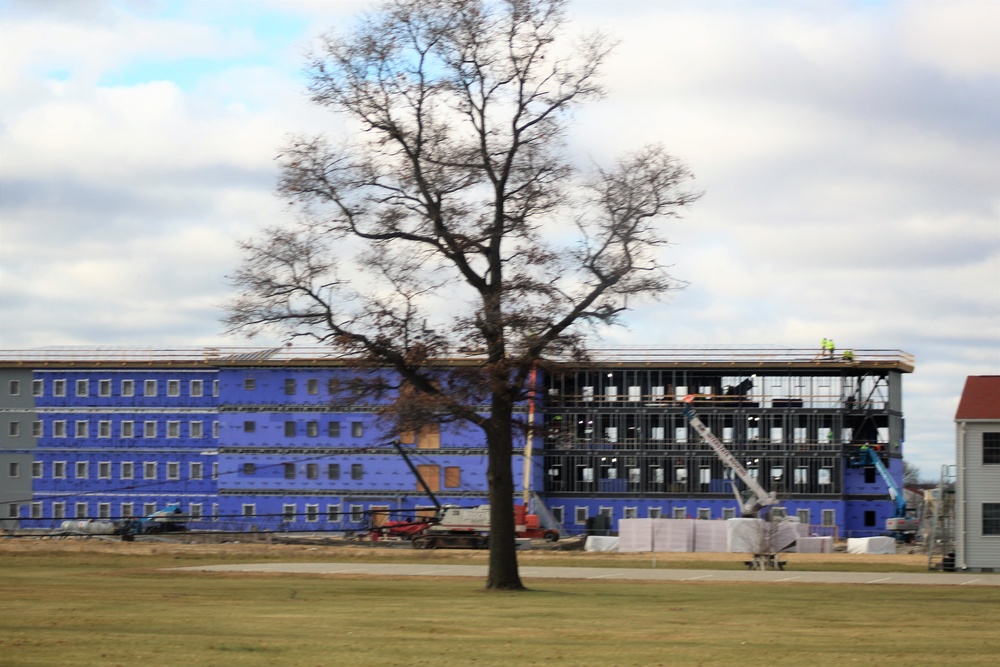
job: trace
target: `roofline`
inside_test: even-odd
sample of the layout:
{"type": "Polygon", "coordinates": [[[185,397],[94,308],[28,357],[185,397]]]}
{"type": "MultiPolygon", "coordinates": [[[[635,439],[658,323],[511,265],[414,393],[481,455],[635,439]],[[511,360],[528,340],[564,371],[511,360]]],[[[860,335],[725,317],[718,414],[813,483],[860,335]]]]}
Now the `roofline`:
{"type": "MultiPolygon", "coordinates": [[[[213,346],[184,348],[72,347],[39,348],[24,350],[0,350],[0,368],[211,368],[234,367],[348,367],[354,366],[385,367],[381,364],[338,355],[328,347],[225,347],[213,346]]],[[[694,367],[715,370],[740,369],[761,371],[774,370],[824,370],[838,373],[847,369],[870,370],[892,370],[904,373],[914,372],[914,355],[898,350],[860,349],[852,350],[853,358],[846,361],[843,356],[825,357],[815,348],[741,347],[626,347],[589,349],[589,360],[572,360],[548,359],[550,363],[571,368],[644,368],[685,369],[694,367]]],[[[469,366],[483,363],[484,356],[457,349],[454,354],[434,361],[435,366],[469,366]]]]}

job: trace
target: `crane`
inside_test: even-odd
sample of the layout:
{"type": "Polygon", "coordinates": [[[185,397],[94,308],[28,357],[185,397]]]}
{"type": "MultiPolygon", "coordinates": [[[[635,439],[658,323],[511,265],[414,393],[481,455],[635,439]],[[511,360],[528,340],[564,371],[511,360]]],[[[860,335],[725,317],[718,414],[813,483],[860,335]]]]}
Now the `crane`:
{"type": "MultiPolygon", "coordinates": [[[[710,445],[722,462],[729,467],[751,492],[752,496],[744,500],[740,498],[737,491],[737,497],[741,504],[741,509],[743,517],[756,517],[762,509],[776,503],[776,497],[774,492],[767,492],[736,458],[730,453],[722,443],[700,419],[695,415],[692,404],[695,399],[695,395],[687,395],[681,400],[684,404],[683,411],[686,418],[691,425],[706,443],[710,445]]],[[[736,490],[734,481],[734,492],[736,490]]]]}
{"type": "MultiPolygon", "coordinates": [[[[390,521],[372,530],[373,540],[382,537],[401,538],[409,540],[414,548],[487,548],[490,532],[490,506],[462,507],[441,504],[398,440],[392,443],[436,509],[435,517],[390,521]]],[[[514,505],[515,530],[517,537],[540,538],[550,542],[556,542],[560,536],[559,530],[552,526],[543,526],[538,515],[528,513],[526,505],[514,505]]]]}

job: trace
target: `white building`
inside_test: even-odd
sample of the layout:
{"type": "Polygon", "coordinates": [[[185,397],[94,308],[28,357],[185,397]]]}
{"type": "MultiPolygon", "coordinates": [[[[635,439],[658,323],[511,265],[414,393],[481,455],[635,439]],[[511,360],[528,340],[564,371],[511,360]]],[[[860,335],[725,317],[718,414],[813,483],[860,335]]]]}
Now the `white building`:
{"type": "Polygon", "coordinates": [[[957,469],[956,508],[956,568],[978,571],[1000,571],[1000,376],[971,376],[967,379],[956,415],[957,469]]]}

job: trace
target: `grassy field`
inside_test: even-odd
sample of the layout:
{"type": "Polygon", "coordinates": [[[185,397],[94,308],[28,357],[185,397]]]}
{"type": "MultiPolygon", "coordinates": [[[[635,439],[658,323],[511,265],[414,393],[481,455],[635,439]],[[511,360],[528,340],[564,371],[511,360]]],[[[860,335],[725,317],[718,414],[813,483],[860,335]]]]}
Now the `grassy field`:
{"type": "MultiPolygon", "coordinates": [[[[246,545],[170,545],[5,540],[0,543],[0,665],[256,666],[297,665],[375,666],[612,665],[811,665],[877,664],[924,665],[995,665],[1000,654],[1000,635],[997,631],[1000,590],[993,588],[771,584],[648,583],[536,581],[528,594],[485,593],[479,580],[270,575],[228,575],[171,572],[163,568],[210,563],[318,560],[418,559],[433,562],[479,562],[483,554],[246,545]]],[[[524,554],[525,564],[626,565],[625,554],[552,553],[524,554]]],[[[659,560],[656,566],[696,562],[728,567],[730,555],[685,554],[659,560]]],[[[921,557],[893,557],[900,572],[921,557]]]]}

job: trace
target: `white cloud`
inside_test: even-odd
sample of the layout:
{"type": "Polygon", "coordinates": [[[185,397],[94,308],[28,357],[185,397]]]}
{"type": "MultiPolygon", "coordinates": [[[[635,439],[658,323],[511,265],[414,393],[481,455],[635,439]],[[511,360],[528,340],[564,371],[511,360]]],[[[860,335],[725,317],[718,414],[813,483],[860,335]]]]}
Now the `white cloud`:
{"type": "Polygon", "coordinates": [[[969,78],[1000,76],[1000,4],[989,0],[952,0],[948,2],[904,2],[900,4],[901,18],[898,29],[908,54],[917,61],[938,69],[946,74],[969,78]]]}

